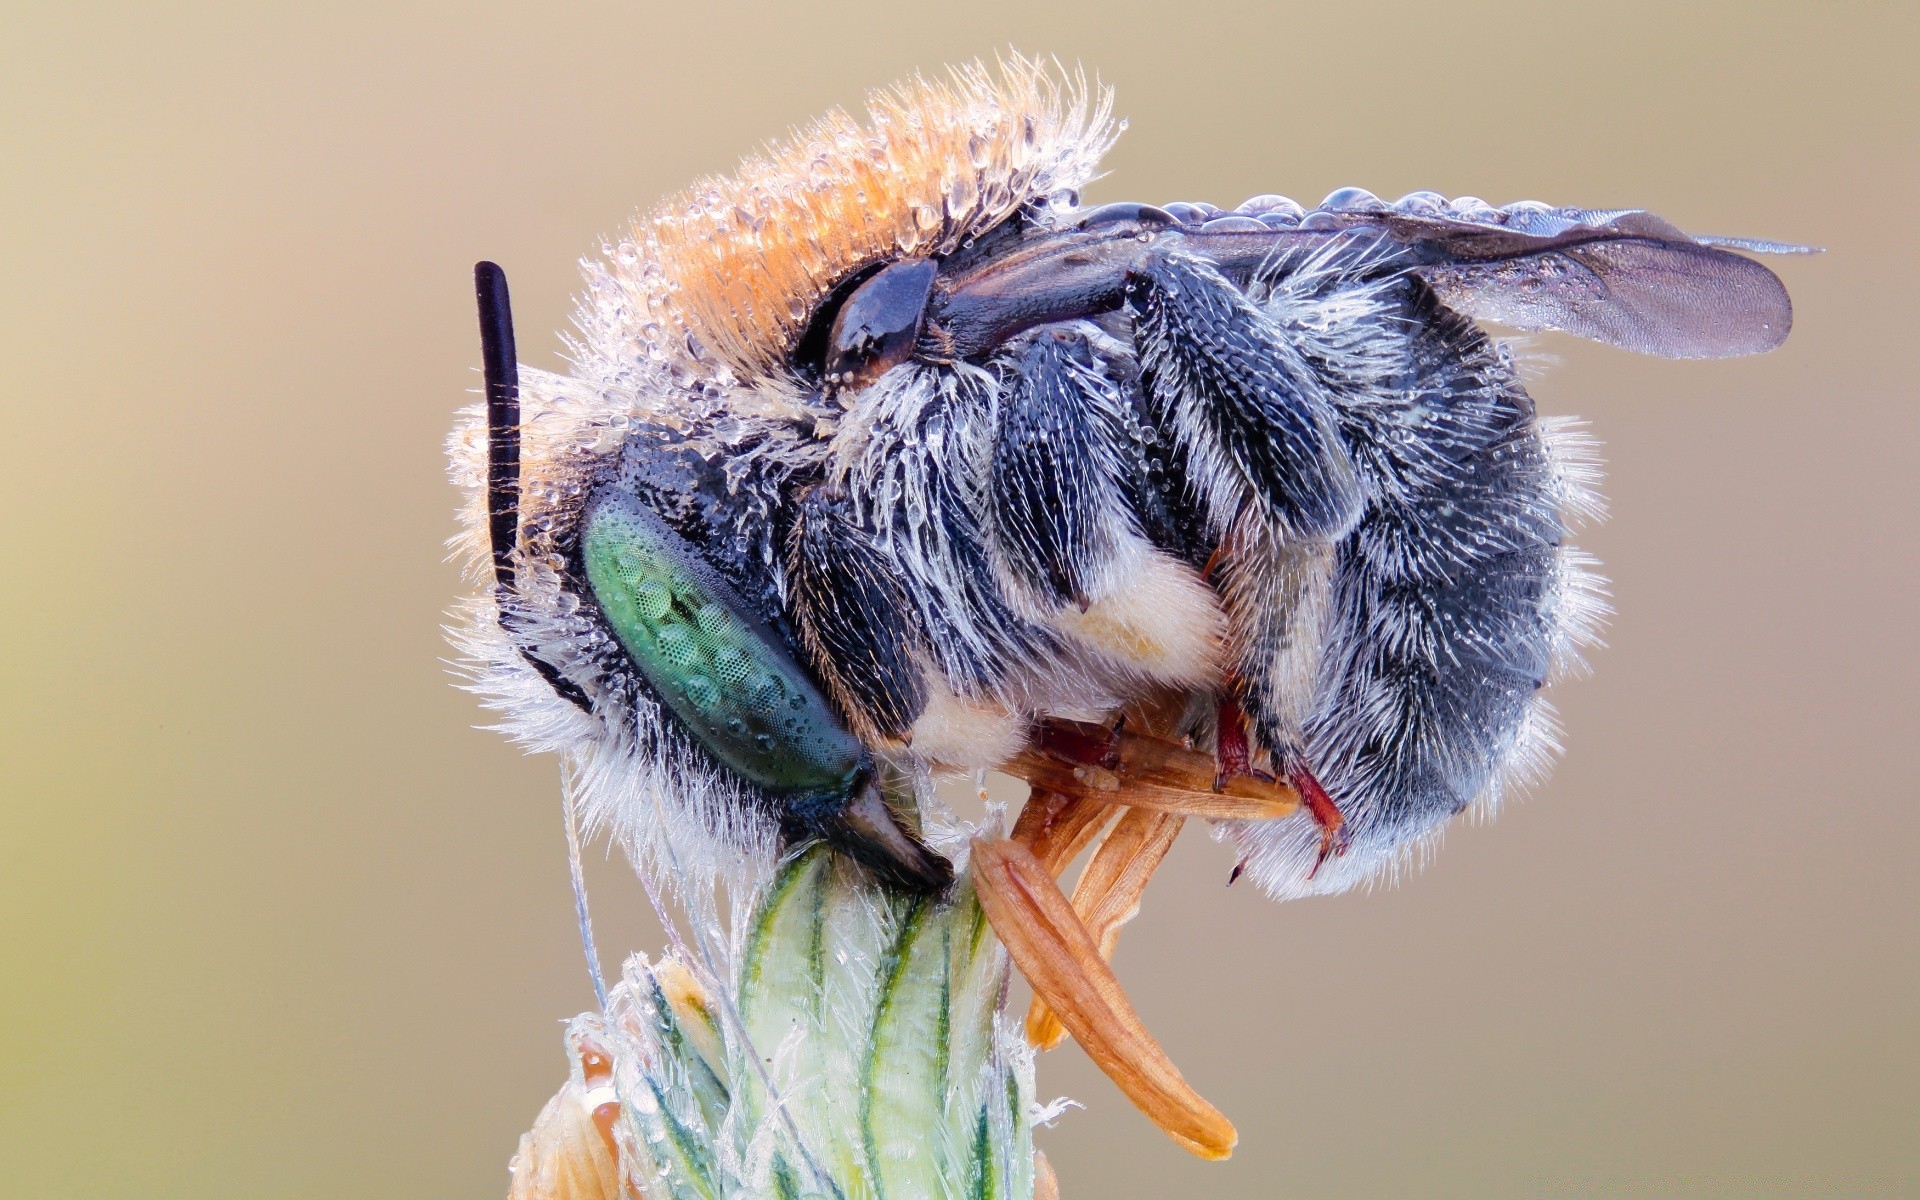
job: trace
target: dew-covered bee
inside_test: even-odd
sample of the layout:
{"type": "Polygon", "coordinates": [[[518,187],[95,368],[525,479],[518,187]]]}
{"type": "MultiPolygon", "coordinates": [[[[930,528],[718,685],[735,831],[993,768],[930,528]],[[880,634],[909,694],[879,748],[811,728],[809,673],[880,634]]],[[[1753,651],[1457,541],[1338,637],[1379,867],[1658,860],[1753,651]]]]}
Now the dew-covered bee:
{"type": "Polygon", "coordinates": [[[567,375],[516,369],[499,270],[480,268],[489,393],[454,435],[455,475],[470,493],[464,547],[482,584],[460,636],[478,681],[524,742],[565,753],[581,808],[652,863],[697,879],[725,859],[766,859],[796,842],[826,839],[897,887],[932,891],[951,877],[933,778],[1005,766],[1036,744],[1100,746],[1128,721],[1215,758],[1218,781],[1273,777],[1303,799],[1293,817],[1221,824],[1248,876],[1277,897],[1339,891],[1405,860],[1448,820],[1538,770],[1555,736],[1542,690],[1604,614],[1600,585],[1567,533],[1599,512],[1591,448],[1575,428],[1537,416],[1509,350],[1478,323],[1570,333],[1653,355],[1704,357],[1764,352],[1787,336],[1791,305],[1777,277],[1741,254],[1791,248],[1686,235],[1651,214],[1338,191],[1313,208],[1265,195],[1227,212],[1204,204],[1082,206],[1078,196],[1116,132],[1107,98],[1019,60],[874,94],[865,124],[838,112],[660,206],[588,263],[567,375]]]}

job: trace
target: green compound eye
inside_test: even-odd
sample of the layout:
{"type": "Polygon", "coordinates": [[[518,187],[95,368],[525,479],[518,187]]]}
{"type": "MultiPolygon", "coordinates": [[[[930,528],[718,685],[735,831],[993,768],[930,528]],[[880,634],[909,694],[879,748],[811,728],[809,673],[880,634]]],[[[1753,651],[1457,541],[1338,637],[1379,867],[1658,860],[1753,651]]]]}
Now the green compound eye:
{"type": "Polygon", "coordinates": [[[650,626],[661,657],[682,678],[688,673],[705,666],[704,658],[694,633],[685,626],[661,621],[650,626]]]}
{"type": "Polygon", "coordinates": [[[743,688],[755,664],[747,654],[735,647],[727,646],[717,652],[714,660],[715,672],[723,686],[731,690],[743,688]]]}
{"type": "Polygon", "coordinates": [[[815,797],[846,796],[857,786],[867,760],[862,745],[838,721],[824,695],[775,635],[687,542],[632,496],[605,490],[589,506],[582,541],[584,565],[593,595],[618,640],[659,697],[716,758],[748,780],[776,794],[815,797]]]}
{"type": "Polygon", "coordinates": [[[672,593],[664,583],[650,579],[643,579],[634,590],[633,595],[636,608],[640,616],[646,621],[658,621],[666,615],[672,604],[672,593]]]}

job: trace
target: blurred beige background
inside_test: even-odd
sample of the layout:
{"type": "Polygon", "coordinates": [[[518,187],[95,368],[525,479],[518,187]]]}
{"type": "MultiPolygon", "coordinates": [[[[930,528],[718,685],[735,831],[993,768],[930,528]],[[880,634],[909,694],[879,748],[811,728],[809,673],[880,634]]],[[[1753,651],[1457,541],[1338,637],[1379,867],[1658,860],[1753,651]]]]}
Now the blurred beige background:
{"type": "MultiPolygon", "coordinates": [[[[1560,689],[1571,752],[1548,786],[1492,826],[1457,829],[1432,867],[1396,890],[1276,908],[1224,880],[1229,856],[1200,837],[1181,845],[1119,963],[1150,1026],[1244,1135],[1230,1164],[1202,1165],[1158,1135],[1069,1047],[1042,1062],[1041,1091],[1085,1101],[1043,1137],[1069,1196],[1920,1195],[1920,911],[1915,604],[1920,98],[1914,6],[977,3],[770,11],[714,5],[9,5],[0,19],[0,345],[5,345],[0,542],[0,1195],[24,1197],[498,1196],[515,1139],[562,1074],[559,1020],[590,1004],[568,904],[554,765],[510,750],[444,673],[440,614],[461,588],[442,556],[455,498],[442,478],[441,437],[477,377],[469,264],[493,256],[512,272],[525,360],[554,366],[578,256],[635,209],[865,87],[1012,44],[1097,68],[1132,123],[1093,198],[1237,200],[1270,189],[1312,201],[1338,185],[1653,208],[1686,228],[1826,244],[1824,258],[1780,261],[1800,314],[1791,343],[1761,360],[1668,364],[1551,337],[1542,408],[1586,415],[1607,446],[1614,519],[1582,540],[1606,560],[1621,610],[1592,678],[1560,689]]],[[[655,936],[623,867],[599,860],[592,871],[604,947],[647,948],[655,936]]]]}

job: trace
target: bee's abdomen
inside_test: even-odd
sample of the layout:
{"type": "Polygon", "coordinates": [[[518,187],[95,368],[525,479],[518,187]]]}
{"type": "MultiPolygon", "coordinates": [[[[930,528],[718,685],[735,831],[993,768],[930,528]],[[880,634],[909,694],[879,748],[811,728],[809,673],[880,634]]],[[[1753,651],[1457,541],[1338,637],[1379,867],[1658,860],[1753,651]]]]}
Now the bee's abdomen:
{"type": "Polygon", "coordinates": [[[1525,756],[1541,715],[1539,695],[1566,634],[1561,593],[1568,572],[1559,481],[1533,406],[1499,349],[1474,324],[1437,305],[1423,287],[1409,284],[1397,308],[1410,329],[1404,378],[1391,387],[1341,404],[1344,430],[1371,482],[1374,497],[1360,523],[1336,550],[1324,646],[1305,734],[1306,759],[1346,819],[1351,848],[1345,856],[1318,863],[1318,831],[1295,819],[1247,836],[1251,871],[1281,896],[1345,890],[1425,843],[1448,818],[1498,787],[1508,768],[1525,756]]]}

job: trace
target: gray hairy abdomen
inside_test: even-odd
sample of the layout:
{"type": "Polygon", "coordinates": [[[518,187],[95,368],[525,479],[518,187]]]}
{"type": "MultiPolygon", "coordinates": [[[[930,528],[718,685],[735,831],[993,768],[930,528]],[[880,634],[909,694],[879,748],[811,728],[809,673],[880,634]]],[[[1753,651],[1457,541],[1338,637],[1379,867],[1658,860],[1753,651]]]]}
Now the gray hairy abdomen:
{"type": "Polygon", "coordinates": [[[1397,862],[1492,786],[1517,750],[1561,635],[1553,610],[1564,527],[1554,469],[1529,398],[1500,349],[1468,320],[1440,307],[1421,286],[1409,283],[1406,312],[1412,323],[1404,387],[1343,404],[1344,430],[1372,481],[1374,496],[1359,524],[1336,551],[1322,656],[1305,735],[1307,761],[1344,813],[1351,849],[1308,875],[1318,835],[1293,818],[1262,840],[1298,868],[1263,871],[1270,886],[1287,893],[1340,891],[1397,862]]]}

